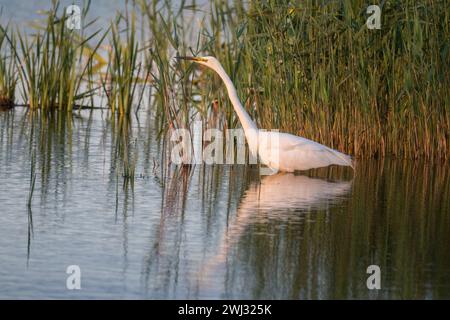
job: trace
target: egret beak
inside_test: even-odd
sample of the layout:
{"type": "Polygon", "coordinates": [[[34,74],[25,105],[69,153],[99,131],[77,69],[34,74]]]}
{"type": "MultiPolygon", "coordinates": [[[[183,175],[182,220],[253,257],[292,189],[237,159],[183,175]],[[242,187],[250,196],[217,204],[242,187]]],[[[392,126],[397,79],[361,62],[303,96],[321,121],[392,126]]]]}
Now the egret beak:
{"type": "Polygon", "coordinates": [[[199,57],[185,56],[177,56],[174,58],[181,60],[186,60],[200,62],[206,62],[207,60],[208,59],[199,57]]]}

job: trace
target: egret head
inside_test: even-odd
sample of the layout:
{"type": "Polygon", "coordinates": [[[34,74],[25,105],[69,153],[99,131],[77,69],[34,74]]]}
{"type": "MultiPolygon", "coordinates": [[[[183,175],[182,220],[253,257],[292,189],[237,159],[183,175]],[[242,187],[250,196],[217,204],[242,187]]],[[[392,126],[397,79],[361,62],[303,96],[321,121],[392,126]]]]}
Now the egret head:
{"type": "Polygon", "coordinates": [[[187,56],[177,56],[176,59],[179,59],[191,61],[208,67],[214,70],[218,70],[218,67],[222,67],[218,60],[214,57],[210,56],[199,57],[187,56]]]}

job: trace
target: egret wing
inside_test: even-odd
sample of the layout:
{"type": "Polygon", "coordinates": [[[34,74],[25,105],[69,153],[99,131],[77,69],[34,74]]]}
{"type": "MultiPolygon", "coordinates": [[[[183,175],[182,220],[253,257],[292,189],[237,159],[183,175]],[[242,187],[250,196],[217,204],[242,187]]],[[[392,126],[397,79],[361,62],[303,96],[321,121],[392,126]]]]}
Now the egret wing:
{"type": "Polygon", "coordinates": [[[349,166],[353,167],[353,165],[351,157],[347,155],[318,143],[305,138],[294,136],[295,135],[286,134],[281,137],[280,141],[279,154],[281,167],[291,170],[288,171],[303,170],[328,166],[334,164],[336,165],[349,166]]]}

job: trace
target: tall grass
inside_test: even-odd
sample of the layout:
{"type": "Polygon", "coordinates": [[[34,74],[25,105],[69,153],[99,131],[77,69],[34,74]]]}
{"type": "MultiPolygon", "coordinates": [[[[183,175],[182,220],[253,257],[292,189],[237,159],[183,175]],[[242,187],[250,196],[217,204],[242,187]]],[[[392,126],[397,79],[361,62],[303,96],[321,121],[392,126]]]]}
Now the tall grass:
{"type": "Polygon", "coordinates": [[[366,26],[366,2],[345,0],[327,2],[307,1],[255,1],[247,3],[215,0],[200,8],[195,2],[182,2],[133,0],[132,13],[128,13],[129,3],[125,2],[126,12],[118,17],[98,40],[99,30],[86,37],[65,27],[64,17],[56,19],[58,1],[50,9],[44,28],[31,37],[18,32],[6,32],[6,28],[1,28],[0,92],[6,104],[14,101],[15,73],[17,73],[24,98],[31,108],[70,110],[81,100],[99,91],[92,84],[102,64],[106,66],[99,88],[107,95],[109,109],[115,114],[127,116],[140,105],[143,97],[140,84],[152,86],[151,108],[156,114],[162,137],[171,128],[189,128],[195,118],[210,124],[211,116],[218,117],[222,129],[238,126],[238,121],[220,79],[211,71],[172,60],[175,55],[214,55],[219,59],[235,84],[244,105],[261,128],[278,129],[307,137],[360,158],[392,156],[402,158],[448,159],[450,154],[449,60],[450,14],[444,1],[387,1],[382,4],[382,30],[369,30],[366,26]],[[108,58],[94,66],[99,47],[105,37],[110,40],[108,58]],[[142,28],[138,36],[137,25],[142,28]],[[13,53],[15,61],[8,59],[13,53]],[[84,81],[90,84],[85,90],[84,81]],[[10,47],[11,54],[4,50],[10,47]]]}
{"type": "MultiPolygon", "coordinates": [[[[149,44],[150,48],[146,57],[147,67],[150,71],[154,90],[152,105],[164,129],[173,128],[189,128],[197,113],[205,115],[193,99],[194,94],[192,82],[193,68],[175,61],[174,56],[179,55],[194,54],[200,51],[199,46],[200,35],[195,35],[195,46],[188,46],[194,32],[198,32],[193,29],[193,19],[185,16],[185,7],[186,3],[182,3],[180,8],[174,13],[171,1],[155,1],[151,3],[139,1],[142,17],[146,22],[144,32],[150,33],[149,44]]],[[[191,8],[195,9],[195,5],[191,8]]]]}
{"type": "MultiPolygon", "coordinates": [[[[220,60],[236,85],[247,110],[262,128],[275,128],[310,138],[361,158],[391,156],[403,158],[447,159],[450,154],[449,138],[450,118],[448,89],[450,85],[448,69],[449,58],[449,14],[443,1],[387,1],[382,8],[382,30],[369,30],[366,26],[366,3],[362,1],[344,1],[339,2],[293,1],[254,1],[245,6],[238,2],[213,1],[200,32],[201,40],[199,55],[214,55],[220,60]]],[[[235,127],[238,123],[220,79],[211,71],[202,69],[195,78],[193,91],[205,97],[201,102],[189,101],[189,108],[177,108],[175,114],[186,114],[185,110],[202,110],[202,115],[210,114],[217,100],[225,116],[224,127],[235,127]]],[[[156,49],[157,65],[164,65],[157,59],[161,56],[173,56],[179,47],[188,48],[187,44],[163,40],[156,49]]],[[[159,79],[171,79],[178,71],[167,67],[159,70],[159,79]]],[[[175,106],[168,98],[159,100],[165,111],[175,106]]],[[[164,28],[166,40],[183,31],[164,28]]],[[[162,112],[171,124],[175,119],[168,111],[162,112]]],[[[188,43],[195,43],[195,38],[188,43]]]]}
{"type": "MultiPolygon", "coordinates": [[[[8,37],[6,31],[2,29],[12,48],[15,58],[24,102],[28,104],[31,109],[53,110],[55,109],[71,111],[76,103],[92,94],[95,90],[83,90],[82,81],[89,78],[87,71],[92,70],[92,66],[97,50],[106,34],[98,40],[97,45],[92,49],[87,42],[99,34],[100,29],[86,37],[82,36],[77,30],[70,30],[66,25],[66,19],[65,12],[61,18],[57,18],[59,2],[54,2],[51,10],[47,11],[47,17],[43,26],[38,27],[35,34],[30,36],[17,30],[15,34],[17,38],[17,45],[15,45],[14,37],[8,37]]],[[[84,16],[87,11],[89,6],[87,6],[84,16]]]]}
{"type": "Polygon", "coordinates": [[[443,1],[387,1],[382,9],[382,30],[369,30],[366,26],[365,2],[361,1],[344,1],[319,4],[313,1],[303,1],[297,3],[275,4],[271,2],[252,2],[244,17],[247,23],[244,57],[245,64],[240,70],[241,87],[260,87],[253,99],[259,124],[263,127],[275,127],[317,140],[360,157],[366,157],[391,155],[401,157],[449,158],[448,134],[450,130],[449,85],[448,64],[450,60],[448,43],[449,35],[449,13],[443,1]]]}
{"type": "Polygon", "coordinates": [[[0,31],[0,106],[9,107],[14,106],[15,100],[15,94],[17,81],[16,68],[13,49],[15,46],[15,40],[14,35],[10,35],[11,44],[8,43],[7,36],[8,28],[2,29],[0,31]]]}
{"type": "Polygon", "coordinates": [[[128,116],[131,114],[133,103],[137,101],[138,105],[141,102],[144,90],[138,90],[138,85],[147,83],[149,72],[144,70],[144,62],[141,53],[144,48],[139,48],[139,45],[136,32],[136,16],[133,11],[130,15],[119,15],[111,25],[110,45],[107,69],[105,75],[102,79],[102,86],[107,97],[109,107],[113,113],[117,113],[121,116],[128,116]],[[124,30],[121,30],[121,22],[124,22],[124,30]]]}

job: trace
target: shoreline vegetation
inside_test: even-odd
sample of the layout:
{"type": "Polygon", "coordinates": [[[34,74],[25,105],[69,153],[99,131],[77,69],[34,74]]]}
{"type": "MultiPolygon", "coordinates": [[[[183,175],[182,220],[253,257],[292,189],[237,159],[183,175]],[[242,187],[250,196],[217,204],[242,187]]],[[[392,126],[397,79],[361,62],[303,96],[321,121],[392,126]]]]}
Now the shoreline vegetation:
{"type": "Polygon", "coordinates": [[[82,30],[67,29],[65,11],[58,1],[50,2],[43,23],[25,31],[13,23],[0,26],[0,110],[20,105],[45,115],[54,111],[70,113],[82,109],[108,109],[113,119],[120,121],[118,135],[127,134],[132,115],[144,110],[154,114],[162,138],[169,128],[190,128],[193,121],[200,118],[205,122],[204,128],[220,123],[222,129],[233,128],[239,125],[220,79],[211,72],[172,58],[177,55],[213,55],[219,59],[235,84],[244,106],[261,128],[285,131],[317,141],[358,158],[396,157],[401,159],[448,160],[450,153],[450,72],[450,14],[444,1],[385,1],[382,7],[382,23],[380,31],[366,28],[366,4],[362,1],[257,1],[246,4],[236,1],[211,1],[206,11],[194,2],[182,2],[177,8],[169,1],[124,1],[123,8],[107,26],[98,27],[95,20],[87,21],[90,0],[82,6],[82,30]]]}

